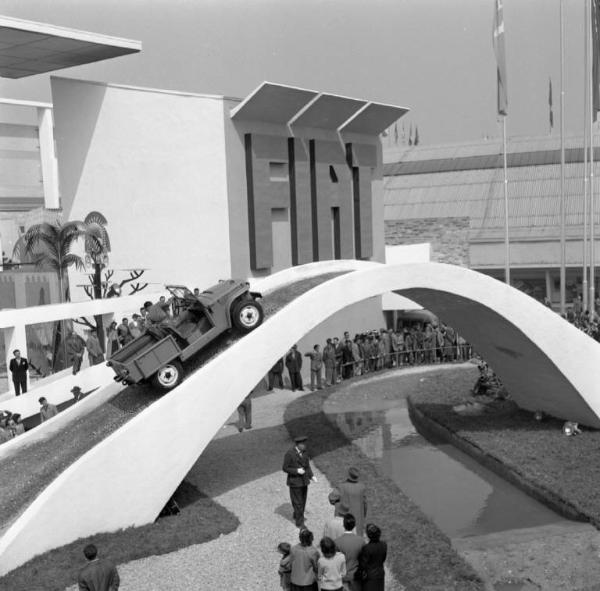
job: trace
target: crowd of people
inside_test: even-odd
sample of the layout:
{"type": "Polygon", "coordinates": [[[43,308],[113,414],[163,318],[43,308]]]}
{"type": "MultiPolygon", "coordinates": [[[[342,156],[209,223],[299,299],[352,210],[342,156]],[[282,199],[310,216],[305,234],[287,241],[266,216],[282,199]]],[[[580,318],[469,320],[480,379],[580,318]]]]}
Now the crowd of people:
{"type": "Polygon", "coordinates": [[[306,527],[305,510],[309,484],[316,481],[311,468],[306,446],[307,436],[296,436],[294,440],[294,446],[285,453],[282,469],[286,473],[294,521],[299,530],[299,542],[293,546],[287,542],[280,542],[276,549],[281,555],[278,570],[281,588],[290,591],[383,591],[385,580],[384,562],[387,556],[387,543],[381,539],[381,529],[373,523],[366,523],[367,513],[367,499],[366,486],[359,478],[359,471],[354,467],[349,467],[346,481],[340,483],[328,494],[328,500],[333,510],[331,516],[324,525],[318,548],[314,544],[314,533],[306,527]]]}
{"type": "Polygon", "coordinates": [[[80,371],[85,353],[87,352],[90,366],[97,365],[105,361],[105,352],[108,359],[120,349],[141,335],[150,326],[167,322],[173,318],[172,299],[167,300],[164,295],[156,302],[146,301],[138,313],[134,313],[131,317],[122,317],[120,324],[116,321],[111,322],[106,331],[106,339],[104,351],[99,341],[98,332],[95,328],[88,330],[87,339],[85,339],[74,331],[70,332],[65,340],[67,360],[67,366],[71,367],[74,375],[80,371]]]}
{"type": "MultiPolygon", "coordinates": [[[[146,301],[139,311],[139,313],[134,313],[130,319],[126,317],[122,318],[121,323],[114,321],[108,327],[106,338],[106,351],[109,358],[120,349],[143,334],[148,327],[159,325],[172,320],[174,315],[172,304],[172,298],[168,299],[162,295],[157,302],[146,301]]],[[[197,287],[193,292],[196,296],[197,287]]]]}
{"type": "Polygon", "coordinates": [[[600,342],[600,315],[595,311],[583,310],[583,304],[580,296],[577,296],[573,302],[573,306],[564,314],[564,318],[591,337],[600,342]]]}
{"type": "Polygon", "coordinates": [[[471,345],[451,327],[441,322],[436,324],[428,322],[400,327],[396,330],[383,328],[357,334],[353,338],[347,330],[341,339],[337,337],[327,338],[324,346],[315,343],[312,351],[301,354],[298,350],[297,345],[293,345],[289,352],[275,363],[268,374],[268,391],[274,387],[283,388],[283,368],[287,368],[292,391],[304,389],[301,372],[304,356],[310,359],[310,388],[314,390],[333,385],[344,379],[375,372],[384,369],[395,367],[458,361],[471,359],[473,352],[471,345]]]}
{"type": "MultiPolygon", "coordinates": [[[[123,318],[120,324],[112,322],[107,331],[106,345],[107,357],[143,333],[148,326],[170,320],[173,316],[172,303],[163,296],[155,303],[147,301],[140,310],[140,314],[133,314],[131,320],[123,318]]],[[[96,329],[89,329],[86,340],[74,331],[69,332],[65,340],[65,348],[67,367],[72,367],[73,376],[80,372],[86,351],[90,366],[101,364],[105,359],[105,354],[101,346],[96,329]]],[[[34,366],[16,348],[8,365],[16,396],[26,393],[28,388],[28,370],[34,366]]],[[[20,414],[0,409],[0,444],[10,440],[25,431],[20,414]]],[[[55,405],[48,402],[44,396],[39,399],[40,409],[40,419],[42,423],[57,415],[59,411],[55,405]]],[[[71,390],[75,403],[86,396],[79,386],[74,386],[71,390]]]]}

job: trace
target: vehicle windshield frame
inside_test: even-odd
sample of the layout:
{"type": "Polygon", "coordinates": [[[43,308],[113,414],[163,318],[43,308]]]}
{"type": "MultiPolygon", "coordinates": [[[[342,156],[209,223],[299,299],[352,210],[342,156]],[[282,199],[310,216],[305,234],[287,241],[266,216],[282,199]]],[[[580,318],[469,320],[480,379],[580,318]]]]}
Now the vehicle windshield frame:
{"type": "Polygon", "coordinates": [[[185,286],[177,285],[166,285],[165,287],[169,292],[172,296],[180,300],[191,300],[189,299],[197,300],[197,298],[190,289],[185,286]]]}

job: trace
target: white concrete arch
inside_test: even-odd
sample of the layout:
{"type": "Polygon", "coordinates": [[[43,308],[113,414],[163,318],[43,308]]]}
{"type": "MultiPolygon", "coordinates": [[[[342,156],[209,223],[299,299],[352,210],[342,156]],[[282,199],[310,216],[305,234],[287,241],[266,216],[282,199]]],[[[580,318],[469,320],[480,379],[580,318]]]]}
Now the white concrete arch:
{"type": "Polygon", "coordinates": [[[428,307],[466,336],[497,370],[520,405],[541,410],[599,427],[600,397],[596,394],[600,376],[600,345],[528,296],[494,279],[460,267],[433,263],[391,266],[377,266],[342,275],[309,290],[199,370],[174,391],[160,399],[79,459],[45,489],[0,539],[0,576],[35,555],[90,534],[151,522],[215,434],[251,388],[261,380],[276,359],[296,341],[334,313],[353,303],[393,290],[428,307]]]}

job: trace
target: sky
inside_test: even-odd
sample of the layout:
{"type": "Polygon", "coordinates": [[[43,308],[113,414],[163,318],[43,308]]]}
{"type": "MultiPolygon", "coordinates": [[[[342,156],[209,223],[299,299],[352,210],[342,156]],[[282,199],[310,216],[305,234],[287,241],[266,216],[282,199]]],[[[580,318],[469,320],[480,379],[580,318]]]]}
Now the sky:
{"type": "MultiPolygon", "coordinates": [[[[408,107],[411,111],[403,120],[407,129],[411,123],[419,128],[420,144],[438,144],[501,136],[501,129],[496,110],[496,64],[492,46],[493,0],[0,0],[0,14],[142,41],[142,53],[58,71],[54,75],[116,83],[201,93],[245,97],[265,80],[408,107]]],[[[560,132],[560,0],[504,0],[508,90],[507,136],[546,136],[549,131],[548,97],[549,77],[553,84],[554,136],[560,132]]],[[[583,128],[583,30],[584,0],[564,0],[565,58],[564,98],[566,135],[581,135],[583,128]]],[[[0,97],[51,101],[49,74],[18,80],[0,79],[0,97]]]]}

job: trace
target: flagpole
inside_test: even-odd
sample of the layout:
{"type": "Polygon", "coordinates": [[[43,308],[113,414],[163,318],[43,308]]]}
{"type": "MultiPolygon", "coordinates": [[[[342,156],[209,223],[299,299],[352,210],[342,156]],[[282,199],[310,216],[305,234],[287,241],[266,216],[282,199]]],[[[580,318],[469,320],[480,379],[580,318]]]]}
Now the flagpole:
{"type": "Polygon", "coordinates": [[[583,245],[582,260],[583,264],[582,283],[583,307],[584,312],[590,310],[588,300],[588,263],[587,259],[588,239],[588,174],[587,166],[588,162],[588,139],[587,118],[590,80],[589,71],[589,36],[587,33],[589,29],[589,14],[587,8],[587,0],[584,3],[584,29],[586,33],[584,36],[584,107],[583,111],[584,115],[583,144],[583,182],[584,186],[583,197],[583,245]]]}
{"type": "Polygon", "coordinates": [[[503,134],[503,158],[504,180],[504,216],[505,234],[504,238],[505,246],[505,280],[506,284],[510,285],[510,254],[509,231],[508,199],[508,189],[507,166],[507,153],[506,130],[506,115],[502,115],[502,119],[503,125],[502,124],[503,134]]]}
{"type": "MultiPolygon", "coordinates": [[[[594,183],[594,159],[593,112],[594,108],[593,99],[593,90],[594,80],[590,69],[589,120],[589,136],[590,146],[589,167],[590,221],[590,267],[589,290],[589,304],[592,318],[595,308],[595,206],[594,183]]],[[[594,13],[592,9],[593,0],[590,0],[589,5],[590,9],[589,22],[590,64],[590,68],[593,69],[593,40],[592,29],[594,25],[593,20],[594,13]]]]}
{"type": "Polygon", "coordinates": [[[566,300],[566,248],[565,225],[565,201],[564,186],[565,182],[564,171],[565,160],[564,139],[564,29],[563,8],[564,0],[560,0],[560,116],[561,120],[560,139],[560,156],[561,160],[560,171],[560,310],[561,314],[565,314],[566,300]]]}

